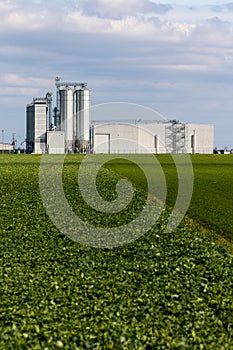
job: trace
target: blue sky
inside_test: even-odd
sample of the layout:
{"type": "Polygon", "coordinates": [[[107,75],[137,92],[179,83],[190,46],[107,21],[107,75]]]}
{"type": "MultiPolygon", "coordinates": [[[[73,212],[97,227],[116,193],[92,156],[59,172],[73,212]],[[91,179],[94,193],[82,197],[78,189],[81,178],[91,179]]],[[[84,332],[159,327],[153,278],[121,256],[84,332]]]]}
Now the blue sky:
{"type": "Polygon", "coordinates": [[[48,90],[54,91],[54,79],[58,74],[64,80],[87,82],[92,92],[92,105],[113,102],[122,102],[135,103],[155,109],[167,119],[177,119],[184,122],[215,124],[215,147],[233,147],[233,2],[219,1],[184,1],[114,0],[25,0],[0,0],[0,58],[1,62],[0,77],[0,130],[5,129],[5,141],[10,141],[13,131],[19,142],[23,141],[25,134],[25,112],[26,104],[31,102],[33,97],[44,96],[48,90]]]}

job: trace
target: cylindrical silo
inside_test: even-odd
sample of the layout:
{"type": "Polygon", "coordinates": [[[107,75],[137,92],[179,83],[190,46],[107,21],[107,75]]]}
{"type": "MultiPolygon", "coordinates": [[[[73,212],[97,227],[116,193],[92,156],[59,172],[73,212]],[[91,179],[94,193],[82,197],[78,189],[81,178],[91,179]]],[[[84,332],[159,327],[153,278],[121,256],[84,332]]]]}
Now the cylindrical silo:
{"type": "Polygon", "coordinates": [[[59,90],[60,98],[60,114],[61,126],[61,130],[64,130],[65,134],[65,147],[66,153],[71,153],[73,150],[73,131],[74,133],[73,127],[74,123],[73,122],[74,117],[73,112],[74,99],[73,98],[73,90],[69,87],[68,86],[59,90]]]}
{"type": "Polygon", "coordinates": [[[87,151],[89,146],[90,140],[90,90],[85,87],[82,88],[76,91],[76,127],[75,134],[78,147],[78,151],[82,153],[87,151]]]}

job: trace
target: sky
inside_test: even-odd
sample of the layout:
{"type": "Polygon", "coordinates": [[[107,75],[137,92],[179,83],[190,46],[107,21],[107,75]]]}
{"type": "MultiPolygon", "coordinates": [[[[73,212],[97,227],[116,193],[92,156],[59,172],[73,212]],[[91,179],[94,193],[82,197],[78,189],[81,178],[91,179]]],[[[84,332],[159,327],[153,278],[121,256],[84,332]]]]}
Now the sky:
{"type": "Polygon", "coordinates": [[[14,132],[19,145],[25,138],[25,115],[26,105],[32,101],[34,97],[43,97],[49,89],[55,93],[54,81],[56,76],[61,76],[63,81],[71,81],[86,82],[91,90],[91,105],[114,102],[134,103],[155,109],[166,119],[175,119],[183,122],[213,124],[215,131],[215,146],[221,148],[226,147],[233,148],[233,2],[215,0],[177,1],[120,0],[0,0],[0,136],[4,129],[4,142],[10,141],[14,132]]]}

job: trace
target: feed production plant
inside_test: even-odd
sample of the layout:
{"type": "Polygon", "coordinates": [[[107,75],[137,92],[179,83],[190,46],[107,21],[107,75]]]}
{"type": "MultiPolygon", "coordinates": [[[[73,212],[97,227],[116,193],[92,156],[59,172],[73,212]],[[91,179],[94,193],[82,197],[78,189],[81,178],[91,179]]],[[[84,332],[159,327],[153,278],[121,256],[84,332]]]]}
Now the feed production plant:
{"type": "Polygon", "coordinates": [[[52,154],[77,153],[198,153],[209,154],[213,153],[214,143],[214,135],[213,125],[182,123],[175,120],[147,120],[146,115],[140,120],[135,119],[130,121],[114,120],[107,119],[103,120],[91,120],[90,111],[90,91],[87,87],[87,83],[73,82],[62,82],[60,77],[56,77],[55,81],[56,91],[56,106],[52,108],[53,95],[50,91],[43,97],[34,98],[32,103],[27,105],[26,120],[26,145],[27,153],[41,154],[45,153],[52,154]]]}
{"type": "Polygon", "coordinates": [[[52,92],[48,92],[44,98],[34,98],[32,103],[27,105],[26,136],[27,153],[84,153],[88,152],[90,145],[89,128],[90,130],[90,90],[86,88],[87,83],[69,82],[61,82],[61,77],[55,78],[56,92],[56,107],[52,109],[52,92]]]}

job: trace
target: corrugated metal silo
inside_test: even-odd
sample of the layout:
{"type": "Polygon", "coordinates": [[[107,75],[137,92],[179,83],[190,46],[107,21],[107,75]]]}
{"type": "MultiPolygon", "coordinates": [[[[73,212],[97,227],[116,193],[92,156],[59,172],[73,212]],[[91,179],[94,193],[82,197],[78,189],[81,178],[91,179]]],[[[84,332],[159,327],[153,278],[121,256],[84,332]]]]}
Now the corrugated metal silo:
{"type": "Polygon", "coordinates": [[[75,131],[77,147],[79,152],[85,152],[89,146],[90,140],[90,90],[85,87],[82,88],[76,91],[76,129],[75,131]]]}
{"type": "Polygon", "coordinates": [[[60,110],[61,126],[61,130],[65,130],[65,148],[66,154],[68,151],[68,153],[73,151],[73,145],[74,123],[74,110],[73,105],[74,107],[73,90],[69,87],[68,86],[59,90],[60,98],[60,110]]]}

